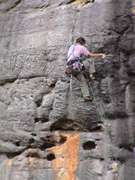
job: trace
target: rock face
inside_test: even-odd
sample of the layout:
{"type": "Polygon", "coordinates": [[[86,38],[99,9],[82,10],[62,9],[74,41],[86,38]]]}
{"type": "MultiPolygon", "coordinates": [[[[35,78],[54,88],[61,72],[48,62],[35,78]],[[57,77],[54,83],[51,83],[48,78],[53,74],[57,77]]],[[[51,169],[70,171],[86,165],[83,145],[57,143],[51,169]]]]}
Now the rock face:
{"type": "Polygon", "coordinates": [[[97,0],[93,1],[77,0],[39,0],[35,1],[31,0],[0,0],[0,108],[0,180],[115,180],[134,180],[135,174],[135,96],[135,40],[134,36],[135,12],[135,0],[97,0]],[[70,46],[80,35],[86,39],[86,46],[90,52],[102,52],[106,54],[106,58],[102,59],[99,57],[95,58],[96,74],[96,79],[91,84],[96,100],[91,102],[84,102],[79,83],[73,76],[71,91],[70,84],[66,81],[62,81],[61,76],[65,69],[67,52],[70,46]]]}

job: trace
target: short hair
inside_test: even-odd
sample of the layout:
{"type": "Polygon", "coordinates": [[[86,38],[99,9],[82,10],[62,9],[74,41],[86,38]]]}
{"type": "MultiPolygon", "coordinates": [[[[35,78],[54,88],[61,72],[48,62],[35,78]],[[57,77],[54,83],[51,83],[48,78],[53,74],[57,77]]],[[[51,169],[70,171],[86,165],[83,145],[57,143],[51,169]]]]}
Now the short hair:
{"type": "Polygon", "coordinates": [[[76,43],[79,43],[83,45],[85,44],[85,39],[82,37],[80,37],[76,39],[76,43]]]}

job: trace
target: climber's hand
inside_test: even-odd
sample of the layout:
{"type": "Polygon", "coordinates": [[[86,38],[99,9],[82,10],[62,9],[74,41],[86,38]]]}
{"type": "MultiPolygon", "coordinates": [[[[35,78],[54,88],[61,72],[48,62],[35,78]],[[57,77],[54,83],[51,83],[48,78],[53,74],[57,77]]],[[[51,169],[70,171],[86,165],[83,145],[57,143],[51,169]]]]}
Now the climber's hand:
{"type": "Polygon", "coordinates": [[[101,54],[101,56],[103,59],[107,56],[105,54],[101,54]]]}

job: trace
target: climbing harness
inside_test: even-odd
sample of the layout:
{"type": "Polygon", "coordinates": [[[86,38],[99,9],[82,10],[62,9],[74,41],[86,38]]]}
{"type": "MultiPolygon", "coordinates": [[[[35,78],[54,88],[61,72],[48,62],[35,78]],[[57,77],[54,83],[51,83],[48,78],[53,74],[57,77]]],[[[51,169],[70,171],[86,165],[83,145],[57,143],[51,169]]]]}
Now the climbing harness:
{"type": "MultiPolygon", "coordinates": [[[[105,132],[107,136],[111,149],[113,156],[118,166],[118,172],[120,175],[122,179],[123,180],[124,180],[123,174],[122,174],[120,170],[120,166],[116,156],[114,150],[111,140],[110,136],[108,132],[108,130],[106,126],[104,126],[105,132]]],[[[95,97],[95,95],[93,89],[91,85],[90,81],[89,79],[89,84],[88,82],[91,91],[92,93],[93,99],[94,101],[98,112],[101,120],[103,124],[105,124],[103,118],[102,114],[97,101],[95,97]]]]}

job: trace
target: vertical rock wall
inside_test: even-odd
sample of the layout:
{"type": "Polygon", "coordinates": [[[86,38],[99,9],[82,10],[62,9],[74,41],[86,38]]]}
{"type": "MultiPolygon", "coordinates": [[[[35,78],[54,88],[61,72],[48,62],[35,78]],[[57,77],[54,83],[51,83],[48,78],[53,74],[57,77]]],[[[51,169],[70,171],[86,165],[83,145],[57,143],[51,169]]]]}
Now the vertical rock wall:
{"type": "Polygon", "coordinates": [[[91,0],[87,1],[83,0],[39,0],[35,1],[31,0],[0,0],[0,108],[0,180],[108,180],[134,180],[135,164],[134,156],[135,138],[135,94],[134,90],[135,82],[135,61],[134,54],[135,47],[134,34],[135,4],[134,0],[91,0]],[[95,58],[96,74],[96,80],[91,83],[97,101],[103,118],[102,120],[99,111],[94,101],[85,103],[83,99],[79,83],[74,77],[72,80],[72,92],[68,82],[62,81],[61,76],[65,69],[67,52],[70,45],[74,42],[79,35],[86,39],[86,46],[90,52],[102,52],[107,55],[104,60],[99,57],[95,58]]]}

